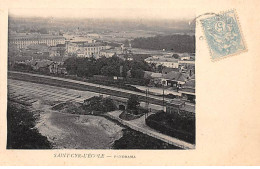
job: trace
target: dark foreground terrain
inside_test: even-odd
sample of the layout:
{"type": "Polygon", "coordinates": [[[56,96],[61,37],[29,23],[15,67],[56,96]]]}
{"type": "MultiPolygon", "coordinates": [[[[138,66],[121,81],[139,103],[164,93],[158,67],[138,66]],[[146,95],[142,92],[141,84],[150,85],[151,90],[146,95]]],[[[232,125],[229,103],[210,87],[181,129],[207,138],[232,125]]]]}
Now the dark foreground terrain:
{"type": "Polygon", "coordinates": [[[41,111],[33,111],[27,107],[20,104],[9,101],[7,115],[8,124],[7,149],[55,149],[59,148],[80,149],[179,149],[178,147],[170,145],[164,142],[131,129],[102,115],[100,116],[84,115],[72,114],[69,112],[65,113],[53,112],[48,112],[40,115],[41,111]]]}

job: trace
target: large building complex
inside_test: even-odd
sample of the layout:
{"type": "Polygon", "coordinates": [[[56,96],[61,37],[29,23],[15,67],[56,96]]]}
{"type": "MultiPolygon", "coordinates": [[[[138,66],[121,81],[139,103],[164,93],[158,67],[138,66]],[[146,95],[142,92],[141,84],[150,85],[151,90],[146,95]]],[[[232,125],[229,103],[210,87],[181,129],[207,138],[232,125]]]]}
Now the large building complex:
{"type": "Polygon", "coordinates": [[[19,49],[24,48],[32,44],[45,44],[48,46],[55,46],[58,44],[65,44],[65,38],[61,36],[55,36],[47,34],[34,34],[22,35],[16,34],[18,35],[11,35],[9,38],[9,44],[16,45],[19,49]]]}
{"type": "Polygon", "coordinates": [[[67,42],[66,46],[68,54],[75,54],[79,57],[93,57],[97,58],[101,56],[101,55],[100,51],[106,49],[106,46],[104,44],[93,41],[83,40],[75,40],[67,42]]]}

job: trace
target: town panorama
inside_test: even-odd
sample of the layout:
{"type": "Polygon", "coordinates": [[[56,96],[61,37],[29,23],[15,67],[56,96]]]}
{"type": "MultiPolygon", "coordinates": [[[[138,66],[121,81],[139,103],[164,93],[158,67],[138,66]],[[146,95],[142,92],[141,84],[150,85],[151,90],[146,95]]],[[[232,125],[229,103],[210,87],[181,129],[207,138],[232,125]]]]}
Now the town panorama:
{"type": "Polygon", "coordinates": [[[188,19],[145,19],[81,18],[31,17],[22,17],[9,15],[8,40],[8,98],[7,121],[7,149],[14,149],[195,149],[195,106],[196,102],[195,85],[195,25],[188,19]]]}

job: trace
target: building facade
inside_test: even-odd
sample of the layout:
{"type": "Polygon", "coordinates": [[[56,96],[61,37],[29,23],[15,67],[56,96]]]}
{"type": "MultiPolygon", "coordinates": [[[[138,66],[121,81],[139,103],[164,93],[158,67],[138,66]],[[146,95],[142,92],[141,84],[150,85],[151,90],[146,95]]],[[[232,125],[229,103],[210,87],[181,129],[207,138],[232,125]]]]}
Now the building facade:
{"type": "Polygon", "coordinates": [[[145,61],[150,64],[155,64],[157,66],[161,65],[169,68],[177,68],[179,67],[179,63],[178,59],[177,59],[166,57],[160,56],[162,57],[154,56],[152,57],[146,58],[145,61]]]}
{"type": "Polygon", "coordinates": [[[65,56],[66,51],[65,44],[64,45],[58,44],[58,45],[53,47],[49,47],[49,56],[52,57],[61,56],[65,56]]]}
{"type": "Polygon", "coordinates": [[[65,44],[65,38],[61,36],[46,35],[40,34],[28,34],[30,35],[16,36],[10,36],[9,39],[8,43],[11,44],[13,44],[17,46],[17,48],[22,49],[20,48],[25,48],[30,45],[33,44],[46,44],[48,46],[55,46],[59,44],[65,44]]]}
{"type": "Polygon", "coordinates": [[[107,49],[105,48],[107,47],[103,44],[101,43],[97,43],[79,42],[68,42],[66,47],[67,49],[68,54],[76,54],[78,58],[79,57],[93,57],[97,58],[101,56],[101,50],[107,49]]]}

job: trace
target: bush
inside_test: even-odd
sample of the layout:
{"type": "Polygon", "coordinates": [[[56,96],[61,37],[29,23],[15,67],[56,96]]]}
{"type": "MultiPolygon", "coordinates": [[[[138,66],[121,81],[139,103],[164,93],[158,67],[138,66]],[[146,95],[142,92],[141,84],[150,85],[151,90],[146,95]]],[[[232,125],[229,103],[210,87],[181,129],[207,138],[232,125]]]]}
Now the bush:
{"type": "Polygon", "coordinates": [[[25,63],[15,63],[13,69],[15,70],[28,71],[32,71],[33,70],[32,66],[24,64],[25,63]]]}
{"type": "Polygon", "coordinates": [[[146,124],[150,127],[159,131],[167,135],[181,139],[191,143],[195,143],[195,118],[193,117],[187,117],[181,116],[177,114],[169,114],[162,111],[161,111],[149,116],[146,120],[146,124]]]}
{"type": "Polygon", "coordinates": [[[104,101],[102,103],[104,107],[104,111],[107,112],[116,110],[116,106],[113,101],[113,100],[109,98],[105,98],[101,101],[104,101]]]}
{"type": "Polygon", "coordinates": [[[148,110],[144,108],[140,107],[139,108],[139,114],[143,114],[148,113],[148,110]]]}
{"type": "Polygon", "coordinates": [[[123,135],[120,139],[115,141],[113,145],[113,149],[181,149],[177,147],[164,142],[160,140],[156,139],[152,137],[139,132],[135,131],[131,129],[123,129],[123,135]]]}
{"type": "Polygon", "coordinates": [[[129,109],[137,112],[139,111],[137,111],[140,104],[139,99],[137,95],[131,94],[127,102],[127,109],[129,109]]]}
{"type": "Polygon", "coordinates": [[[137,114],[139,113],[135,114],[133,114],[130,110],[130,112],[129,114],[129,110],[125,110],[127,111],[123,111],[119,116],[119,118],[120,118],[127,121],[133,120],[141,117],[143,114],[137,114]]]}
{"type": "Polygon", "coordinates": [[[95,96],[89,99],[87,99],[83,102],[85,103],[84,105],[84,109],[89,112],[96,111],[103,112],[103,113],[116,110],[116,106],[113,101],[113,100],[109,98],[104,98],[95,96]]]}

